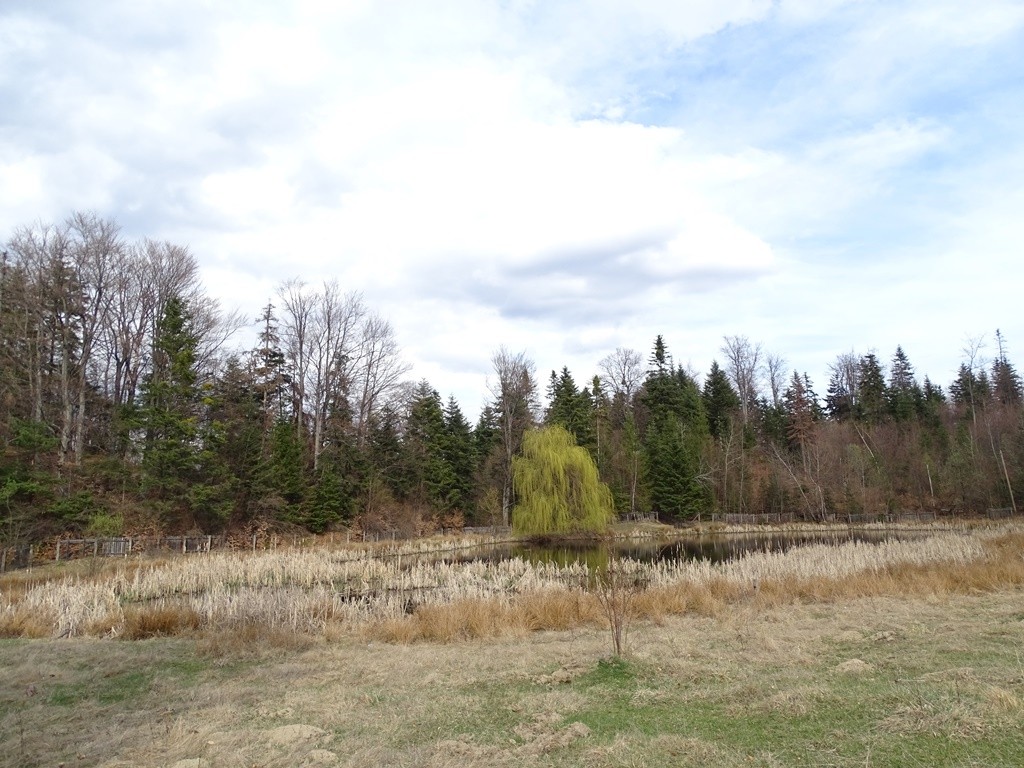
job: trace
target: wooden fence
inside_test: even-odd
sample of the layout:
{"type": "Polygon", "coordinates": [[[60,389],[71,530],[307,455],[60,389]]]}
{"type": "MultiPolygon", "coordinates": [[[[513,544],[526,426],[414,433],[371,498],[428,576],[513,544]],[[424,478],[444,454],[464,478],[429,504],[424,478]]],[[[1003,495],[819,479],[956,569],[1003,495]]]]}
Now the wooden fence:
{"type": "Polygon", "coordinates": [[[409,537],[396,531],[384,532],[353,532],[341,531],[317,536],[311,535],[304,536],[269,533],[229,536],[151,536],[61,539],[0,549],[0,572],[26,568],[50,562],[58,562],[89,557],[122,557],[167,554],[198,554],[221,550],[275,550],[279,548],[304,548],[319,543],[330,545],[336,543],[395,541],[409,537]]]}
{"type": "Polygon", "coordinates": [[[90,557],[122,557],[167,554],[200,554],[218,550],[271,549],[308,546],[316,537],[283,536],[272,534],[255,535],[250,536],[232,537],[204,535],[194,536],[150,536],[70,539],[59,539],[48,542],[10,547],[0,550],[0,573],[10,570],[25,568],[50,562],[58,562],[90,557]]]}
{"type": "MultiPolygon", "coordinates": [[[[723,513],[713,513],[703,521],[731,525],[764,525],[790,523],[812,523],[819,522],[858,525],[875,523],[904,524],[933,522],[939,519],[940,515],[933,511],[909,511],[851,514],[826,514],[824,519],[810,519],[805,514],[789,513],[741,514],[723,513]]],[[[986,510],[986,518],[994,520],[1012,518],[1018,514],[1014,507],[986,510]]],[[[941,516],[946,518],[955,517],[945,510],[941,516]]]]}

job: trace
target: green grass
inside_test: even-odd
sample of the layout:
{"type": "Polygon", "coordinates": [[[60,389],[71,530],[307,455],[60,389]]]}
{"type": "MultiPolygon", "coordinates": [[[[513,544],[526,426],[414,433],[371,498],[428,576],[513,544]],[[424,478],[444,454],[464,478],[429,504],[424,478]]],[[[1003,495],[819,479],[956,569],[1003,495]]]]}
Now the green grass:
{"type": "MultiPolygon", "coordinates": [[[[981,641],[968,649],[916,656],[917,648],[905,647],[903,653],[857,651],[883,667],[855,677],[832,673],[826,663],[801,668],[757,669],[757,680],[720,680],[712,684],[673,685],[673,681],[626,662],[603,663],[573,684],[588,695],[591,705],[574,716],[590,728],[595,738],[609,744],[626,732],[642,742],[667,734],[714,743],[729,753],[756,761],[769,756],[783,765],[869,765],[874,766],[1019,765],[1024,756],[1024,722],[1017,711],[1004,717],[990,711],[982,683],[961,684],[938,675],[920,678],[938,662],[950,669],[971,668],[977,674],[1005,675],[1020,647],[981,641]],[[787,708],[786,696],[809,686],[813,692],[809,700],[787,708]],[[656,701],[646,705],[638,694],[654,690],[656,701]]],[[[829,661],[848,656],[839,650],[829,661]]]]}
{"type": "Polygon", "coordinates": [[[154,675],[153,671],[108,673],[96,679],[63,684],[55,684],[50,691],[47,702],[56,706],[75,706],[88,701],[93,701],[99,704],[112,704],[137,699],[149,691],[154,675]]]}

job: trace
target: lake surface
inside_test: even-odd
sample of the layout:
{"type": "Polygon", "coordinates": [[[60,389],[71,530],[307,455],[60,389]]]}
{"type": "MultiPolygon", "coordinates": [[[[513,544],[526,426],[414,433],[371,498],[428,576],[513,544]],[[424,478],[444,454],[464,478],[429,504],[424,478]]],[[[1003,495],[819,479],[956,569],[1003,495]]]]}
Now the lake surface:
{"type": "Polygon", "coordinates": [[[732,560],[750,552],[785,551],[797,547],[815,544],[837,545],[849,542],[878,543],[921,535],[912,532],[854,531],[789,533],[769,532],[762,534],[720,534],[664,540],[624,540],[597,543],[585,541],[550,544],[521,544],[493,545],[451,554],[443,559],[465,562],[475,560],[497,561],[518,557],[534,563],[551,563],[563,566],[578,562],[599,568],[607,564],[610,558],[629,558],[643,562],[706,560],[717,563],[732,560]]]}

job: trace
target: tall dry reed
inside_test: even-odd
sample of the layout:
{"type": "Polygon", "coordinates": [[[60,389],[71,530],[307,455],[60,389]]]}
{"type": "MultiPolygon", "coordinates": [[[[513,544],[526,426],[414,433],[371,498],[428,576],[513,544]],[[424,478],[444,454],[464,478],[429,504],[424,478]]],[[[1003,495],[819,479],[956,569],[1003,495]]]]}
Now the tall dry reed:
{"type": "MultiPolygon", "coordinates": [[[[41,634],[43,626],[51,636],[105,635],[134,637],[199,628],[263,627],[275,631],[318,633],[334,626],[361,629],[389,638],[449,640],[601,623],[601,607],[590,589],[596,576],[583,564],[539,564],[520,559],[455,563],[423,556],[430,543],[377,550],[344,551],[317,549],[217,553],[147,562],[134,561],[97,575],[81,573],[8,591],[0,581],[0,634],[41,634]]],[[[940,531],[926,538],[902,541],[801,546],[784,552],[754,552],[722,564],[700,561],[645,563],[627,559],[616,562],[621,577],[646,586],[630,599],[637,616],[653,619],[688,612],[714,615],[738,600],[756,599],[765,603],[885,593],[992,589],[1024,582],[1024,533],[1004,525],[967,532],[940,531]]]]}

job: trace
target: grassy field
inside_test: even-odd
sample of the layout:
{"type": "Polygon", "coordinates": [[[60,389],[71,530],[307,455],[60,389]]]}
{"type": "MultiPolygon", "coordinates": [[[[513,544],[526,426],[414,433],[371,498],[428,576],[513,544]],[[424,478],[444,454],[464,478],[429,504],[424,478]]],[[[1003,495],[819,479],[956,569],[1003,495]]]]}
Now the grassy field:
{"type": "MultiPolygon", "coordinates": [[[[0,639],[0,766],[172,766],[176,768],[274,766],[751,766],[1024,766],[1024,549],[1020,533],[1003,529],[970,536],[970,547],[905,549],[874,561],[857,548],[813,555],[831,558],[834,577],[811,573],[807,554],[787,553],[788,563],[757,561],[711,573],[703,584],[691,573],[686,584],[659,576],[631,596],[632,626],[626,657],[615,660],[601,613],[583,595],[542,587],[531,625],[527,599],[472,598],[473,614],[484,629],[468,633],[464,616],[450,633],[422,629],[469,610],[465,599],[421,606],[404,616],[353,622],[327,621],[314,631],[274,621],[243,621],[217,630],[198,613],[193,626],[173,626],[173,635],[126,642],[124,630],[97,636],[0,639]],[[537,629],[546,611],[562,615],[563,630],[537,629]]],[[[50,579],[19,576],[1,583],[9,622],[25,621],[25,601],[49,584],[56,590],[107,584],[110,574],[81,572],[50,579]]],[[[51,626],[27,623],[30,635],[51,626]]]]}

